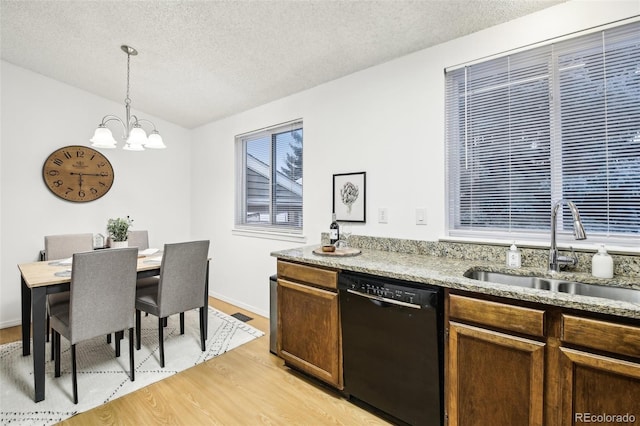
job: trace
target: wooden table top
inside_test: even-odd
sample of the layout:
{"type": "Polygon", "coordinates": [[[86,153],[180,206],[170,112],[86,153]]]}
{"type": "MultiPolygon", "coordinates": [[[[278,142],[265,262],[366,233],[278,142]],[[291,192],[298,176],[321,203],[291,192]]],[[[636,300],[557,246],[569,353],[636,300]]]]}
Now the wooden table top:
{"type": "MultiPolygon", "coordinates": [[[[57,260],[50,260],[19,264],[18,267],[25,282],[29,288],[59,284],[70,282],[71,276],[56,276],[55,273],[71,269],[71,265],[60,265],[57,263],[65,259],[59,259],[57,260]]],[[[137,266],[137,272],[158,269],[160,265],[161,254],[157,253],[148,257],[138,257],[137,266]],[[156,262],[152,259],[158,259],[156,262]]]]}

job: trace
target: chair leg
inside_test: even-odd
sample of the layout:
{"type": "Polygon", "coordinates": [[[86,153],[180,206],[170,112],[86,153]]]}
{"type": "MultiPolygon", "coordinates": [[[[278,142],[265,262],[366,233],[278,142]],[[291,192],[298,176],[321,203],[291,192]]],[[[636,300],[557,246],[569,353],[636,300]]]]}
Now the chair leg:
{"type": "Polygon", "coordinates": [[[201,342],[201,349],[204,353],[205,349],[205,344],[206,340],[205,331],[205,315],[206,315],[204,306],[199,309],[200,336],[201,342]]]}
{"type": "MultiPolygon", "coordinates": [[[[50,340],[50,333],[53,334],[53,330],[50,327],[50,316],[48,313],[48,309],[47,307],[47,312],[46,331],[46,342],[49,342],[50,340]]],[[[53,361],[53,358],[52,359],[53,361]]]]}
{"type": "Polygon", "coordinates": [[[111,343],[111,334],[109,334],[106,336],[107,344],[109,344],[111,343]]]}
{"type": "Polygon", "coordinates": [[[139,350],[141,349],[141,312],[140,310],[136,310],[136,349],[139,350]]]}
{"type": "Polygon", "coordinates": [[[184,333],[184,328],[185,316],[184,312],[181,312],[180,315],[180,334],[183,335],[184,333]]]}
{"type": "Polygon", "coordinates": [[[163,326],[166,327],[168,326],[168,317],[165,317],[163,320],[163,326]]]}
{"type": "MultiPolygon", "coordinates": [[[[49,324],[47,324],[47,331],[46,333],[47,337],[47,341],[49,341],[49,331],[50,329],[51,337],[51,360],[54,360],[55,349],[54,344],[54,333],[56,333],[54,330],[49,328],[49,324]]],[[[47,317],[47,321],[49,318],[50,317],[47,317]]]]}
{"type": "Polygon", "coordinates": [[[134,337],[134,333],[133,328],[129,328],[129,347],[130,369],[130,379],[131,381],[135,381],[135,372],[134,351],[134,343],[133,345],[134,337]]]}
{"type": "Polygon", "coordinates": [[[51,337],[52,343],[54,347],[53,352],[54,350],[56,354],[55,357],[55,377],[60,377],[61,372],[60,371],[60,334],[52,329],[52,335],[51,337]]]}
{"type": "Polygon", "coordinates": [[[160,359],[160,363],[162,368],[166,367],[165,366],[164,350],[163,325],[163,320],[167,318],[166,317],[164,318],[159,318],[158,321],[159,339],[160,359]]]}
{"type": "Polygon", "coordinates": [[[77,377],[76,354],[76,346],[74,343],[71,347],[72,363],[72,372],[73,390],[74,404],[78,403],[77,381],[77,377]]]}
{"type": "Polygon", "coordinates": [[[121,340],[119,335],[120,331],[114,333],[115,347],[115,355],[117,358],[120,357],[121,349],[120,344],[120,340],[121,340]]]}

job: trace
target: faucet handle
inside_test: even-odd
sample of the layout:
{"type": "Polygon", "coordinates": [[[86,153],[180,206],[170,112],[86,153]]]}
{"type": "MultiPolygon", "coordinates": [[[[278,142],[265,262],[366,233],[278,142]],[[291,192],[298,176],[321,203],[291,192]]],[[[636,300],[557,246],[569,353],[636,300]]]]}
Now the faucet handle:
{"type": "Polygon", "coordinates": [[[571,251],[571,256],[558,256],[558,260],[560,264],[560,265],[564,265],[566,267],[573,267],[577,266],[578,262],[578,259],[572,246],[569,246],[569,247],[571,251]]]}

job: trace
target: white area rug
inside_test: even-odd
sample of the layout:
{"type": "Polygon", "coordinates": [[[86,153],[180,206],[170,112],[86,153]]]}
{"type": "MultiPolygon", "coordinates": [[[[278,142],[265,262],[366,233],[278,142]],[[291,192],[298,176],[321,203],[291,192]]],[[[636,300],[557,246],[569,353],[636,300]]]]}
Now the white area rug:
{"type": "Polygon", "coordinates": [[[4,425],[50,425],[105,403],[222,354],[263,335],[264,333],[209,306],[208,334],[205,353],[200,350],[198,310],[185,312],[185,335],[179,335],[179,314],[170,317],[164,332],[165,346],[165,369],[160,368],[157,332],[157,316],[142,316],[142,349],[134,352],[136,369],[134,383],[129,380],[129,364],[128,331],[121,343],[121,356],[116,359],[113,341],[109,346],[104,336],[78,344],[76,348],[78,372],[78,404],[73,404],[70,345],[63,337],[61,345],[61,377],[54,378],[54,362],[50,360],[50,343],[46,348],[45,401],[34,403],[33,376],[33,356],[23,356],[21,341],[0,346],[0,423],[4,425]]]}

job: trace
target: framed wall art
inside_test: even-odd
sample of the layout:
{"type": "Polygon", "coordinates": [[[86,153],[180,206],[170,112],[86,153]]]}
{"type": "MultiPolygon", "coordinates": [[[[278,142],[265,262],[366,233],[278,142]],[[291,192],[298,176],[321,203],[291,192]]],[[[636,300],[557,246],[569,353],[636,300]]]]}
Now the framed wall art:
{"type": "Polygon", "coordinates": [[[366,222],[366,172],[358,172],[354,173],[333,174],[333,212],[335,212],[337,221],[350,222],[366,222]]]}

